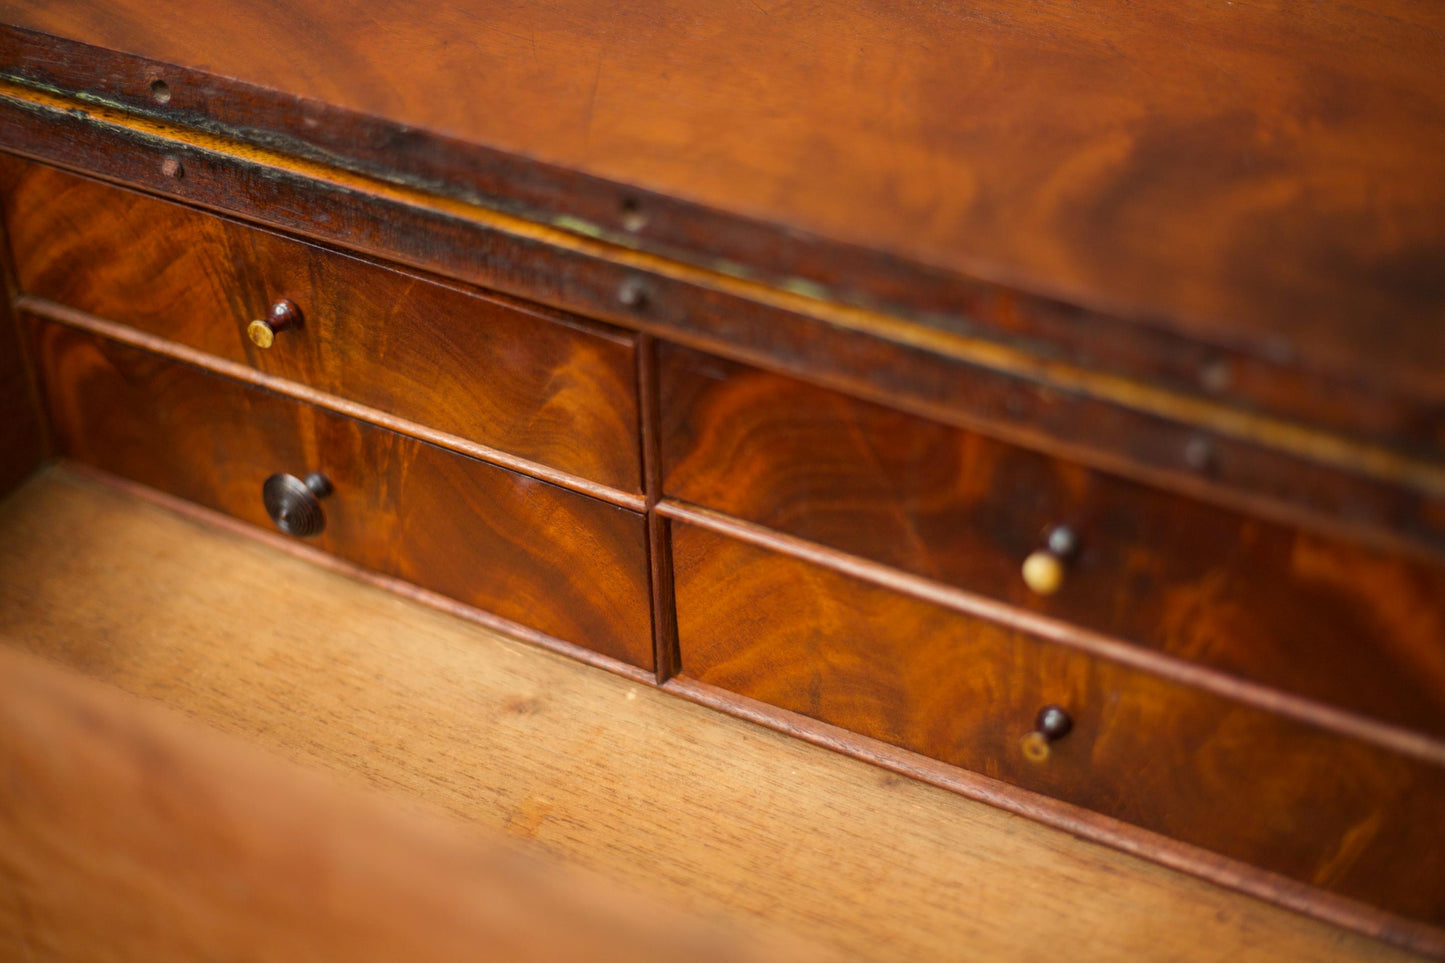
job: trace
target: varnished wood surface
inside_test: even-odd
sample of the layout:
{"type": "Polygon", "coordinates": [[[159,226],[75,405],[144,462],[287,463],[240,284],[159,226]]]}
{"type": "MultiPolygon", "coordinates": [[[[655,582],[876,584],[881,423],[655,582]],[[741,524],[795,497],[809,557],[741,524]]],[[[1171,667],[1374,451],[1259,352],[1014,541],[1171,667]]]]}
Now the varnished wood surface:
{"type": "MultiPolygon", "coordinates": [[[[25,104],[0,98],[0,140],[23,153],[123,180],[168,195],[581,313],[610,320],[765,366],[778,367],[933,417],[995,433],[1109,469],[1275,516],[1285,516],[1406,550],[1445,552],[1445,467],[1374,441],[1410,424],[1431,435],[1431,415],[1391,404],[1382,411],[1356,393],[1329,386],[1330,409],[1351,414],[1350,425],[1375,425],[1369,439],[1347,438],[1237,407],[1225,400],[1190,397],[960,332],[922,329],[886,315],[830,303],[717,272],[712,273],[496,212],[262,150],[133,116],[89,100],[49,100],[32,89],[25,104]],[[1206,472],[1191,466],[1184,456],[1201,433],[1215,452],[1206,472]],[[642,283],[646,297],[623,306],[617,294],[632,283],[642,283]],[[179,156],[186,176],[169,178],[164,167],[179,156]]],[[[1261,382],[1256,369],[1243,380],[1261,382]]]]}
{"type": "Polygon", "coordinates": [[[400,798],[424,798],[471,822],[500,827],[549,851],[709,914],[770,923],[837,949],[847,959],[914,960],[1055,958],[1063,945],[1074,959],[1404,960],[1409,954],[696,706],[514,642],[60,472],[50,472],[0,505],[0,641],[36,652],[313,765],[357,775],[400,798]],[[303,603],[312,617],[303,625],[285,613],[303,603]],[[263,587],[276,604],[257,608],[253,598],[263,587]]]}
{"type": "Polygon", "coordinates": [[[661,354],[661,434],[665,494],[1156,649],[1170,655],[1440,737],[1445,731],[1445,568],[1387,555],[1220,509],[776,375],[668,345],[661,354]],[[1042,597],[1024,585],[1020,565],[1058,524],[1072,527],[1081,543],[1057,594],[1042,597]]]}
{"type": "Polygon", "coordinates": [[[1125,820],[1148,829],[1436,926],[1445,925],[1445,769],[1049,643],[790,557],[676,521],[672,524],[681,670],[684,675],[1125,820]],[[1073,730],[1041,765],[1025,757],[1021,744],[1043,706],[1062,705],[1074,719],[1073,730]]]}
{"type": "Polygon", "coordinates": [[[262,502],[261,485],[268,476],[282,471],[301,478],[316,470],[326,475],[335,490],[321,502],[327,529],[309,542],[375,572],[390,575],[635,666],[651,668],[653,659],[645,526],[641,515],[495,466],[67,327],[35,321],[38,365],[58,448],[79,460],[268,529],[273,527],[262,502]]]}
{"type": "Polygon", "coordinates": [[[20,290],[161,336],[214,355],[631,493],[640,491],[637,393],[631,337],[546,311],[463,291],[93,181],[6,157],[0,165],[0,200],[8,222],[20,290]],[[300,329],[279,333],[271,349],[257,348],[246,335],[246,327],[280,297],[294,301],[303,315],[300,329]]]}
{"type": "MultiPolygon", "coordinates": [[[[1200,401],[1222,402],[1351,432],[1417,454],[1439,453],[1445,421],[1389,384],[1365,384],[1349,373],[1302,370],[1290,356],[1263,357],[1244,348],[1205,344],[1172,332],[894,260],[882,261],[861,248],[825,243],[717,211],[524,158],[422,133],[254,85],[0,24],[0,102],[0,137],[10,149],[190,198],[272,224],[284,223],[329,242],[345,236],[362,248],[395,257],[414,243],[390,214],[371,208],[369,225],[340,224],[315,197],[297,204],[266,203],[233,178],[191,190],[195,169],[227,159],[270,157],[282,170],[303,165],[324,179],[357,179],[366,193],[393,191],[516,224],[527,237],[545,233],[566,248],[598,246],[619,260],[640,261],[707,279],[711,286],[742,286],[761,299],[826,306],[835,319],[845,304],[883,312],[868,323],[909,344],[922,337],[962,346],[978,361],[1021,350],[1018,361],[1059,374],[1061,363],[1091,369],[1095,389],[1106,385],[1105,371],[1200,401]],[[145,129],[151,135],[126,144],[125,155],[88,156],[86,145],[98,121],[145,129]],[[151,89],[159,79],[170,96],[161,104],[151,89]],[[200,141],[209,148],[200,155],[183,147],[200,141]],[[53,102],[65,116],[51,114],[39,105],[53,102]],[[148,171],[148,154],[161,155],[148,171]]],[[[449,227],[419,245],[426,256],[411,262],[474,281],[479,260],[446,258],[449,227]]],[[[536,293],[517,289],[516,264],[499,263],[499,279],[485,282],[535,299],[536,293]]],[[[719,308],[693,291],[679,323],[703,308],[719,308]]],[[[598,306],[566,301],[557,306],[596,315],[598,306]]],[[[274,193],[277,171],[262,193],[274,193]]]]}
{"type": "Polygon", "coordinates": [[[9,649],[0,652],[0,770],[12,790],[0,796],[0,956],[13,961],[195,961],[201,959],[300,961],[476,960],[478,953],[505,960],[728,960],[820,957],[801,944],[763,948],[717,926],[705,927],[657,904],[617,893],[616,886],[501,844],[502,837],[468,831],[417,806],[401,807],[347,784],[323,778],[47,661],[9,649]]]}
{"type": "MultiPolygon", "coordinates": [[[[3,19],[24,26],[207,71],[507,151],[907,260],[1063,297],[1196,337],[1438,399],[1445,342],[1439,335],[1442,295],[1435,266],[1445,251],[1445,121],[1438,72],[1445,26],[1430,8],[1404,2],[1233,5],[1152,3],[1127,10],[994,0],[965,7],[926,4],[750,5],[721,0],[675,8],[652,4],[612,12],[577,2],[512,7],[488,0],[465,0],[416,17],[406,4],[295,4],[279,11],[238,0],[212,0],[204,16],[185,20],[156,5],[114,0],[64,4],[10,0],[3,19]]],[[[178,89],[170,104],[204,113],[178,89]]],[[[316,126],[336,120],[320,108],[308,114],[316,126]]],[[[390,135],[402,149],[414,138],[398,127],[390,135]]],[[[345,149],[344,126],[327,145],[345,149]]]]}

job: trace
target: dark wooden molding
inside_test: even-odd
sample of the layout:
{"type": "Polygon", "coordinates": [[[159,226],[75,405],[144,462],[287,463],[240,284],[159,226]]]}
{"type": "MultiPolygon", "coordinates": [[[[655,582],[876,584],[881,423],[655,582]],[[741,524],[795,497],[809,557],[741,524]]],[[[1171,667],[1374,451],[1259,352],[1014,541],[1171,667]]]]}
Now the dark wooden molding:
{"type": "MultiPolygon", "coordinates": [[[[511,153],[467,140],[263,86],[11,25],[0,27],[0,76],[262,147],[469,203],[481,204],[578,233],[781,288],[810,291],[828,300],[902,316],[921,326],[1021,341],[1050,356],[1086,361],[1130,377],[1167,382],[1176,390],[1200,391],[1201,374],[1224,364],[1234,369],[1229,391],[1245,405],[1381,435],[1382,424],[1371,420],[1391,406],[1395,395],[1407,403],[1411,393],[1390,378],[1371,385],[1356,372],[1325,372],[1286,358],[1268,338],[1247,346],[1220,339],[1214,343],[1178,335],[1152,313],[1121,313],[1105,302],[1073,306],[1040,290],[979,280],[886,253],[511,153]],[[157,80],[168,84],[163,104],[150,91],[157,80]],[[1352,403],[1338,404],[1342,392],[1352,403]]],[[[1404,445],[1439,454],[1439,426],[1388,415],[1404,445]]],[[[1413,387],[1432,403],[1440,401],[1438,386],[1413,387]]]]}
{"type": "Polygon", "coordinates": [[[767,287],[471,205],[101,107],[0,84],[0,143],[11,152],[318,240],[711,351],[1197,497],[1400,550],[1445,555],[1445,465],[1333,433],[1042,358],[1004,344],[915,325],[898,318],[767,287]],[[1191,444],[1206,437],[1214,453],[1206,471],[1190,463],[1191,444]],[[166,160],[178,159],[185,176],[166,176],[166,160]],[[642,296],[625,305],[620,293],[634,286],[642,296]]]}
{"type": "Polygon", "coordinates": [[[1160,328],[1149,315],[1127,320],[1100,307],[1082,308],[1048,296],[978,280],[873,250],[766,222],[265,87],[8,25],[0,25],[0,77],[283,153],[462,202],[482,205],[575,233],[787,290],[805,291],[827,300],[902,317],[923,327],[1017,343],[1045,356],[1100,366],[1132,378],[1155,381],[1177,391],[1208,394],[1208,372],[1230,368],[1230,394],[1245,406],[1372,435],[1392,434],[1406,450],[1438,455],[1439,433],[1397,406],[1411,404],[1395,384],[1368,385],[1354,377],[1312,371],[1233,344],[1196,341],[1160,328]],[[151,84],[163,78],[169,92],[163,105],[151,95],[151,84]]]}

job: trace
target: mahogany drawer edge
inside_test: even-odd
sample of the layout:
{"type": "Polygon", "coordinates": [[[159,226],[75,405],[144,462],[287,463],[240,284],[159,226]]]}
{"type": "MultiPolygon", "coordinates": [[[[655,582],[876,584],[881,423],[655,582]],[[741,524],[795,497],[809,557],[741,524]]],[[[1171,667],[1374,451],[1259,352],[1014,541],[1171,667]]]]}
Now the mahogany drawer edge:
{"type": "Polygon", "coordinates": [[[887,565],[675,499],[663,499],[655,508],[658,514],[844,574],[878,586],[1046,640],[1192,688],[1199,689],[1278,715],[1435,765],[1445,766],[1445,741],[1320,702],[1124,642],[1051,617],[1035,614],[969,591],[892,568],[887,565]]]}
{"type": "Polygon", "coordinates": [[[471,457],[639,513],[646,509],[646,498],[642,494],[623,491],[589,479],[396,416],[283,377],[271,375],[164,338],[33,295],[22,294],[15,297],[12,306],[17,313],[78,330],[147,351],[308,404],[471,457]]]}

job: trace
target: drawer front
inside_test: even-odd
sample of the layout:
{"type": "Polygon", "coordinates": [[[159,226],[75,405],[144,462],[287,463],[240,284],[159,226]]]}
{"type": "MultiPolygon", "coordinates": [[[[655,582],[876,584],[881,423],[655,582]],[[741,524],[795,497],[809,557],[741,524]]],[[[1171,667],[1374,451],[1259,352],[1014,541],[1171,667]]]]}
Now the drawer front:
{"type": "Polygon", "coordinates": [[[21,290],[462,438],[624,491],[640,492],[640,450],[633,337],[556,313],[453,288],[146,196],[11,158],[0,158],[0,181],[21,290]],[[258,348],[247,336],[248,325],[282,297],[300,307],[301,325],[276,335],[271,348],[258,348]]]}
{"type": "Polygon", "coordinates": [[[644,519],[638,514],[447,450],[73,329],[32,321],[38,366],[59,449],[76,459],[261,526],[274,528],[261,499],[263,481],[274,473],[324,473],[335,488],[321,503],[327,522],[313,544],[340,557],[645,669],[653,666],[644,519]]]}
{"type": "Polygon", "coordinates": [[[996,626],[824,567],[685,523],[672,523],[681,667],[686,676],[1054,797],[1404,915],[1437,923],[1445,922],[1445,769],[996,626]],[[1022,745],[1042,706],[1061,705],[1072,715],[1073,728],[1040,763],[1028,759],[1022,745]]]}
{"type": "Polygon", "coordinates": [[[1445,731],[1445,568],[1399,559],[1215,507],[783,377],[669,346],[662,353],[661,441],[666,494],[1275,687],[1441,737],[1445,731]],[[1079,548],[1055,594],[1041,597],[1026,586],[1020,567],[1054,525],[1067,525],[1079,535],[1079,548]]]}

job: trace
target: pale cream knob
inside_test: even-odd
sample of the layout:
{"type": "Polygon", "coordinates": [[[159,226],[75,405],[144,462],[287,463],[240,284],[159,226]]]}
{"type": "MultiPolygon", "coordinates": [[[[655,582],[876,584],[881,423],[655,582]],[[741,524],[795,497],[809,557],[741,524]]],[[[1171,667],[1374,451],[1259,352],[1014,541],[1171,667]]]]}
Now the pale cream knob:
{"type": "Polygon", "coordinates": [[[1064,563],[1057,555],[1045,549],[1040,549],[1030,554],[1025,560],[1022,566],[1022,576],[1029,589],[1040,595],[1052,595],[1062,586],[1064,579],[1064,563]]]}
{"type": "Polygon", "coordinates": [[[299,327],[301,322],[300,311],[294,303],[286,299],[280,299],[272,304],[266,318],[254,320],[248,325],[247,332],[249,338],[258,348],[269,349],[273,344],[277,333],[299,327]]]}
{"type": "Polygon", "coordinates": [[[1045,547],[1031,553],[1023,563],[1021,573],[1025,583],[1031,591],[1044,596],[1054,594],[1062,587],[1067,564],[1077,553],[1079,546],[1078,535],[1070,526],[1062,525],[1050,529],[1045,540],[1045,547]]]}

